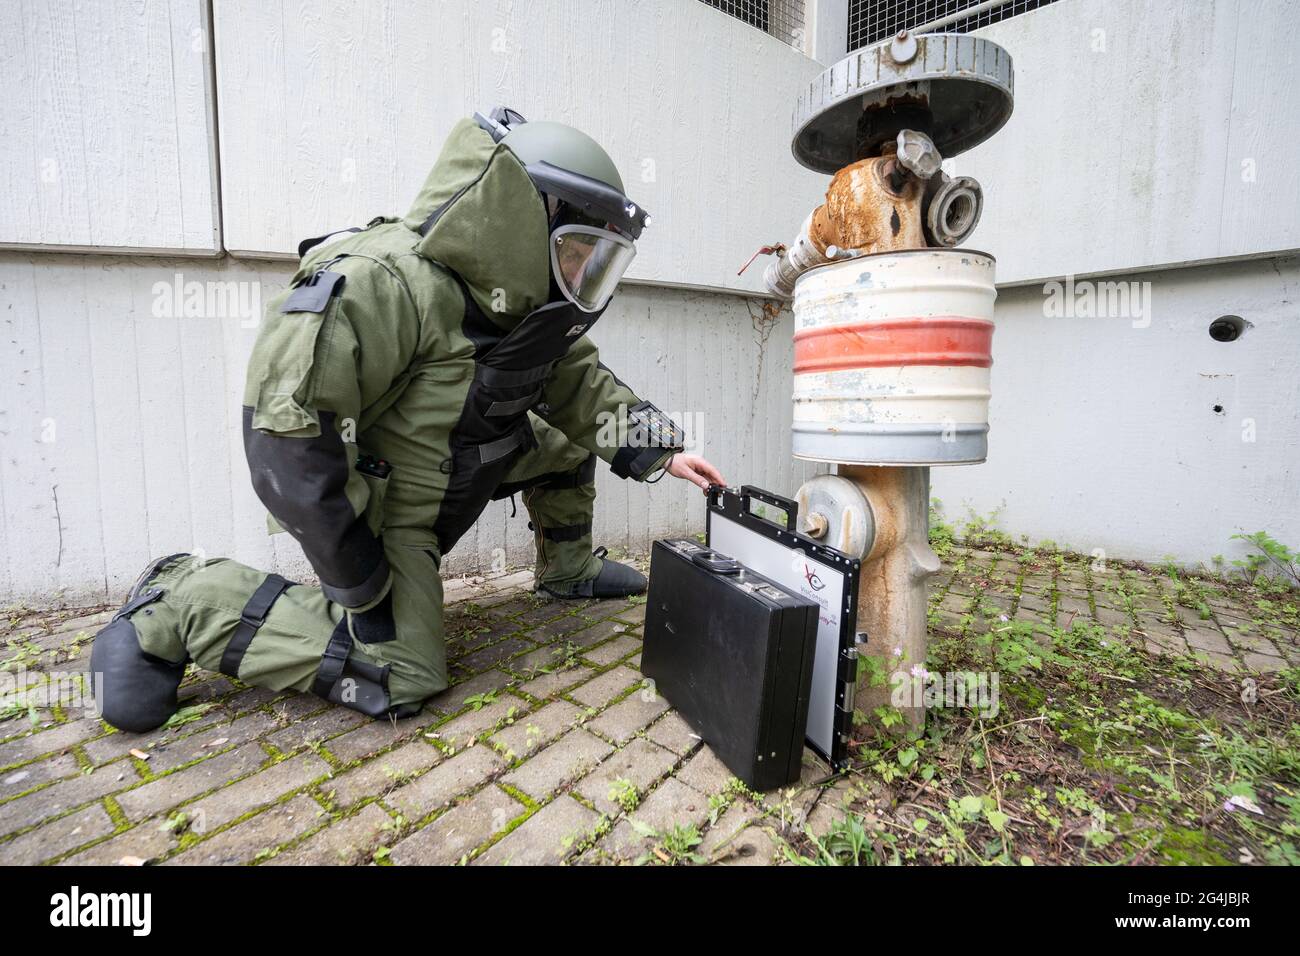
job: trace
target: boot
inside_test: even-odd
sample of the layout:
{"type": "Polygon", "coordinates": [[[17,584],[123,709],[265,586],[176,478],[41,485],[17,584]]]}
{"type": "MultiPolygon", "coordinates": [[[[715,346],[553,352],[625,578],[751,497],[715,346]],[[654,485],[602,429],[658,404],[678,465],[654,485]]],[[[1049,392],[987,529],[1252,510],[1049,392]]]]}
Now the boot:
{"type": "Polygon", "coordinates": [[[606,557],[607,549],[601,546],[591,553],[599,561],[599,568],[595,576],[579,581],[560,584],[549,584],[545,581],[539,582],[538,589],[554,597],[562,599],[600,599],[622,597],[644,593],[648,583],[646,577],[634,568],[606,557]]]}

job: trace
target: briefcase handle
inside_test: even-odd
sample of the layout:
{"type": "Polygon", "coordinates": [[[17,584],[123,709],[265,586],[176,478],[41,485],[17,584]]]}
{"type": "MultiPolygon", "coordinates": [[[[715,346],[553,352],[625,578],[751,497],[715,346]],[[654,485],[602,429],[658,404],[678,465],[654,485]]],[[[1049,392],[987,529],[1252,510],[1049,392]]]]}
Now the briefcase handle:
{"type": "Polygon", "coordinates": [[[740,563],[733,558],[709,549],[700,549],[691,554],[691,559],[694,564],[711,572],[723,574],[737,574],[741,569],[740,563]]]}
{"type": "Polygon", "coordinates": [[[765,520],[780,526],[780,522],[755,514],[751,510],[750,500],[754,499],[781,509],[785,512],[785,530],[791,532],[797,531],[798,505],[796,501],[789,499],[750,485],[743,485],[740,489],[742,514],[751,515],[760,520],[765,520]]]}

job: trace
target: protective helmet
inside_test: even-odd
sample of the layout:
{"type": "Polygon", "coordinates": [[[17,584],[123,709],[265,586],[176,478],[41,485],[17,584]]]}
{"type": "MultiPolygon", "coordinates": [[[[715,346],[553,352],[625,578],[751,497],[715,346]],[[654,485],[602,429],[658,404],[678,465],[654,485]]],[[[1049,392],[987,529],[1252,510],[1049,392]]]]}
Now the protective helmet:
{"type": "Polygon", "coordinates": [[[476,113],[478,124],[514,152],[546,202],[550,225],[550,256],[554,278],[563,296],[584,312],[594,313],[603,309],[635,255],[634,242],[651,220],[642,208],[627,197],[616,167],[606,152],[585,133],[561,123],[545,121],[528,122],[512,110],[497,107],[488,118],[476,113]]]}

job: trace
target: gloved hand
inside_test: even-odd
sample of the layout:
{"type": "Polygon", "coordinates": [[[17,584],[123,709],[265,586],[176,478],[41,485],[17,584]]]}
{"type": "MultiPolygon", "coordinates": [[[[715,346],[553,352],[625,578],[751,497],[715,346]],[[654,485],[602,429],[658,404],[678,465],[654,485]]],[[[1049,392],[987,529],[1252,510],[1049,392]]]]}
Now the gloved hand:
{"type": "Polygon", "coordinates": [[[370,644],[387,642],[395,638],[396,633],[392,607],[392,589],[377,603],[365,611],[346,611],[348,620],[349,632],[355,641],[370,644]]]}

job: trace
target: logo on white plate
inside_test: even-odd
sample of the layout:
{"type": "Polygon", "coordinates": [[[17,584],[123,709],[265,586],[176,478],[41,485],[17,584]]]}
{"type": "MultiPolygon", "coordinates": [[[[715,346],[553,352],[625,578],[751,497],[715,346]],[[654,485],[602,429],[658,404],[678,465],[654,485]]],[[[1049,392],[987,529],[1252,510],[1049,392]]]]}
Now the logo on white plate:
{"type": "Polygon", "coordinates": [[[808,586],[814,591],[820,591],[825,588],[825,584],[814,569],[805,562],[802,569],[803,577],[808,586]]]}

